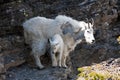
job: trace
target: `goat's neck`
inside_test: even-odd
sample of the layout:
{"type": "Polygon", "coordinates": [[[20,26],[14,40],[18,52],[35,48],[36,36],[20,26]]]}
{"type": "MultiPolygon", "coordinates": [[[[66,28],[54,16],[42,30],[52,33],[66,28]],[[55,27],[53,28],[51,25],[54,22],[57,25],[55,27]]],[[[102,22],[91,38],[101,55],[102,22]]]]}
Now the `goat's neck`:
{"type": "Polygon", "coordinates": [[[75,41],[81,40],[84,39],[84,32],[86,31],[81,31],[81,32],[76,35],[76,34],[73,36],[75,41]]]}

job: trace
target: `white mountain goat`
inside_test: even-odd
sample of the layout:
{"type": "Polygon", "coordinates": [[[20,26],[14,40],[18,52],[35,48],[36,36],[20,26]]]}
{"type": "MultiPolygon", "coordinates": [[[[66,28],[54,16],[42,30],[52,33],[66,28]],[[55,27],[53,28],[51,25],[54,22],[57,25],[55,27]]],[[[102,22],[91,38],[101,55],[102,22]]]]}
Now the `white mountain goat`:
{"type": "Polygon", "coordinates": [[[85,33],[85,35],[90,34],[92,34],[89,40],[89,36],[86,37],[86,41],[89,43],[93,43],[93,41],[95,41],[94,37],[92,33],[93,33],[93,23],[87,23],[86,23],[82,21],[78,21],[66,16],[60,15],[58,16],[54,19],[50,19],[43,17],[35,17],[28,20],[23,23],[24,32],[25,42],[31,46],[32,50],[31,52],[35,59],[36,63],[36,65],[41,69],[45,67],[41,64],[41,59],[40,61],[39,57],[45,54],[47,48],[46,47],[48,43],[48,39],[56,34],[60,34],[60,35],[62,34],[71,33],[73,38],[76,40],[80,40],[79,39],[81,35],[81,31],[84,31],[85,33]],[[69,27],[63,28],[60,26],[64,26],[68,23],[69,23],[73,26],[71,28],[70,26],[70,30],[69,27]],[[87,25],[89,24],[89,26],[87,25]],[[89,29],[87,28],[89,27],[89,29]],[[88,29],[88,32],[87,30],[88,29]]]}

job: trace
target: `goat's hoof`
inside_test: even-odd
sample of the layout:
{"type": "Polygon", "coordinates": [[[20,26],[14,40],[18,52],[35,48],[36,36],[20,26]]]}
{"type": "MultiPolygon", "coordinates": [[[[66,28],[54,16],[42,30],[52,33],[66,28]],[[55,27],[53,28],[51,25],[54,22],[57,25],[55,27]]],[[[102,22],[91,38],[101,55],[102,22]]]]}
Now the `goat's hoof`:
{"type": "Polygon", "coordinates": [[[56,66],[52,66],[52,68],[58,67],[56,66]]]}
{"type": "Polygon", "coordinates": [[[58,66],[56,67],[60,68],[62,67],[58,66]]]}
{"type": "Polygon", "coordinates": [[[52,67],[57,67],[57,64],[53,64],[52,67]]]}
{"type": "Polygon", "coordinates": [[[42,70],[46,68],[44,66],[43,68],[39,68],[38,70],[42,70]]]}
{"type": "Polygon", "coordinates": [[[69,67],[64,67],[62,68],[67,69],[69,67]]]}
{"type": "Polygon", "coordinates": [[[63,66],[63,68],[67,69],[69,67],[67,66],[63,66]]]}
{"type": "Polygon", "coordinates": [[[38,70],[42,70],[46,68],[43,66],[41,67],[37,67],[38,70]]]}
{"type": "Polygon", "coordinates": [[[58,66],[60,68],[63,66],[60,66],[62,65],[58,66]]]}

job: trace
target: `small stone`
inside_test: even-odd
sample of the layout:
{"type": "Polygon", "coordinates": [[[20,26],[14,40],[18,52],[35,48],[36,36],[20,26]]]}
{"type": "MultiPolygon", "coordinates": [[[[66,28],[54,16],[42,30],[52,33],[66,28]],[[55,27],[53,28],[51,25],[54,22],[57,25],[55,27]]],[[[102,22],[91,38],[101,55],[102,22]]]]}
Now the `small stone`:
{"type": "Polygon", "coordinates": [[[12,74],[10,74],[7,76],[11,78],[12,76],[12,74]]]}

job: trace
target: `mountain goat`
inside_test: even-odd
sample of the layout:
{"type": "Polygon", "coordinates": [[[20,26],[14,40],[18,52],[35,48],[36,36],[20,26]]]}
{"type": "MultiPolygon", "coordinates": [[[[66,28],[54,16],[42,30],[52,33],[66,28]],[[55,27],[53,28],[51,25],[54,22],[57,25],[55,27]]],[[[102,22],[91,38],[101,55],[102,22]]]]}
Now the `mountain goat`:
{"type": "Polygon", "coordinates": [[[52,66],[66,67],[67,69],[66,63],[66,59],[69,54],[73,49],[74,51],[74,49],[76,46],[78,44],[82,41],[80,40],[75,41],[73,38],[72,36],[71,38],[71,35],[69,33],[61,36],[62,35],[58,34],[55,35],[48,40],[50,41],[51,53],[50,51],[52,62],[52,66]]]}
{"type": "MultiPolygon", "coordinates": [[[[56,34],[61,34],[59,35],[70,33],[72,34],[71,38],[72,36],[76,41],[77,39],[78,41],[81,36],[81,31],[85,31],[87,32],[85,33],[89,33],[86,30],[86,27],[89,31],[91,29],[92,32],[93,30],[93,25],[92,23],[86,23],[83,21],[78,21],[71,18],[63,15],[60,15],[55,18],[56,19],[51,19],[43,17],[35,17],[28,20],[23,23],[24,32],[25,42],[30,45],[32,49],[31,53],[34,57],[36,62],[36,65],[41,69],[45,67],[41,64],[41,59],[40,61],[39,57],[45,54],[47,48],[46,47],[48,43],[48,39],[56,34]],[[73,27],[66,26],[68,27],[61,27],[64,26],[68,25],[69,22],[72,26],[73,27]],[[86,24],[89,24],[89,26],[88,25],[86,24]],[[87,28],[89,27],[89,29],[87,28]]],[[[94,39],[95,40],[93,35],[91,32],[91,35],[88,36],[88,38],[86,38],[86,41],[89,43],[93,43],[94,39]],[[92,38],[90,38],[89,40],[89,36],[92,36],[92,38]]]]}
{"type": "Polygon", "coordinates": [[[55,34],[54,36],[49,39],[50,45],[50,51],[52,62],[52,66],[56,66],[59,65],[61,68],[62,55],[63,57],[64,44],[63,40],[59,34],[55,34]],[[56,57],[57,57],[57,58],[56,59],[56,57]]]}
{"type": "Polygon", "coordinates": [[[49,41],[50,41],[51,53],[50,51],[52,62],[52,66],[67,67],[66,64],[66,59],[70,52],[74,50],[77,44],[79,44],[84,38],[86,41],[87,42],[92,39],[93,40],[94,40],[93,31],[92,27],[91,29],[90,26],[92,24],[87,24],[88,26],[84,29],[86,30],[82,30],[78,32],[80,33],[74,33],[72,27],[73,26],[69,23],[67,23],[63,26],[61,26],[61,27],[63,31],[63,33],[66,33],[63,35],[57,34],[50,38],[49,41]],[[58,55],[55,54],[59,53],[58,54],[58,55]],[[66,29],[67,27],[67,31],[66,29]]]}

